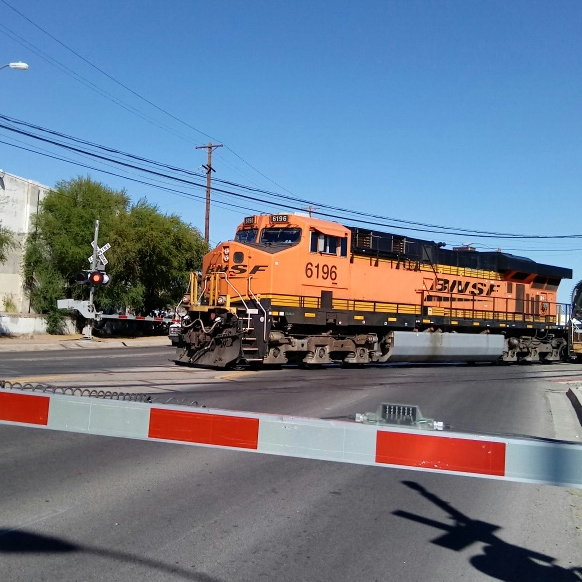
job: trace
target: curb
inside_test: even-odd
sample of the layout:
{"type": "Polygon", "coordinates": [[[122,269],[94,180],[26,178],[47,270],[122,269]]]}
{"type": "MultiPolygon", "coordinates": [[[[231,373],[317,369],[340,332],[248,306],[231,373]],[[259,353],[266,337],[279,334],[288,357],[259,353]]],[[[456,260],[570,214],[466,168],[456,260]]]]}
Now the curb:
{"type": "Polygon", "coordinates": [[[88,340],[84,339],[66,340],[52,339],[39,342],[32,340],[0,340],[0,353],[13,352],[47,351],[81,349],[81,350],[96,349],[134,348],[145,347],[172,347],[170,340],[164,336],[144,339],[125,338],[113,339],[96,339],[88,340]]]}

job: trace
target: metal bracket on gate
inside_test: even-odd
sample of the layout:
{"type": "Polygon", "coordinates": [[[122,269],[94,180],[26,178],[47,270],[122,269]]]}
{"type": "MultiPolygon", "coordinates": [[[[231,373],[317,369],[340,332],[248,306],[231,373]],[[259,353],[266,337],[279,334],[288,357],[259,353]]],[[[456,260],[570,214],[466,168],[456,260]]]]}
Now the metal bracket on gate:
{"type": "Polygon", "coordinates": [[[395,403],[382,403],[376,412],[358,413],[355,416],[355,421],[363,424],[399,426],[428,430],[444,430],[445,426],[443,422],[423,417],[419,407],[415,405],[395,403]]]}

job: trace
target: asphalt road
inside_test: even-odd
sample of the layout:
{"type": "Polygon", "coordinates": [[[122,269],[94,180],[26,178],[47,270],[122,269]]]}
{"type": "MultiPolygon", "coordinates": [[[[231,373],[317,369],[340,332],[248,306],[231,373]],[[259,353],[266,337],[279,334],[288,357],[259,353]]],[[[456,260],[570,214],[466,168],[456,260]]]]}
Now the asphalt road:
{"type": "MultiPolygon", "coordinates": [[[[288,581],[397,580],[549,582],[582,580],[582,545],[582,496],[580,490],[278,457],[185,446],[107,438],[0,425],[0,572],[5,580],[103,580],[288,581]]],[[[123,354],[96,354],[89,369],[82,360],[68,360],[67,375],[76,371],[75,382],[92,369],[98,382],[136,383],[133,377],[154,376],[158,395],[175,390],[208,406],[332,418],[372,410],[383,400],[419,404],[424,415],[448,422],[456,428],[487,432],[529,434],[545,437],[576,438],[580,431],[565,403],[563,380],[582,375],[582,366],[398,366],[352,370],[334,369],[220,373],[194,371],[177,385],[186,371],[165,363],[166,351],[151,349],[141,369],[123,354]]],[[[46,353],[19,359],[4,353],[0,374],[58,374],[61,363],[46,353]]]]}
{"type": "Polygon", "coordinates": [[[116,348],[112,349],[104,348],[92,350],[86,349],[73,350],[4,352],[0,354],[0,379],[6,379],[11,377],[61,373],[73,373],[120,369],[125,369],[131,367],[145,367],[155,365],[166,365],[174,356],[175,350],[168,342],[168,346],[141,348],[116,348]]]}

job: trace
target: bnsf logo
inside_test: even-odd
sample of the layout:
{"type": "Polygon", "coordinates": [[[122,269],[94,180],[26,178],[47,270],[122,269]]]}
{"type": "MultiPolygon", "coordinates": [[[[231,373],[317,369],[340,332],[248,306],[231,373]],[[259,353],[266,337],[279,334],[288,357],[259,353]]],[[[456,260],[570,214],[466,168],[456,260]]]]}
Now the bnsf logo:
{"type": "MultiPolygon", "coordinates": [[[[214,266],[210,265],[207,269],[206,274],[209,274],[223,272],[228,272],[230,276],[235,276],[244,274],[248,272],[248,265],[244,264],[234,265],[230,267],[226,265],[214,266]]],[[[259,272],[266,271],[269,265],[256,265],[250,270],[249,275],[255,274],[259,272]]]]}
{"type": "Polygon", "coordinates": [[[490,295],[499,288],[499,285],[491,283],[477,282],[472,283],[467,281],[457,280],[453,280],[442,278],[438,278],[432,285],[430,291],[440,292],[477,295],[490,295]]]}

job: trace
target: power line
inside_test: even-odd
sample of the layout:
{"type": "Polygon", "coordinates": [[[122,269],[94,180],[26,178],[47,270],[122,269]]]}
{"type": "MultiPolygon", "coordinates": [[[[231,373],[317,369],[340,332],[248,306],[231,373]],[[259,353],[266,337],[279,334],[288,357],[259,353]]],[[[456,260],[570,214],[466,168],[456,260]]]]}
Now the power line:
{"type": "MultiPolygon", "coordinates": [[[[205,197],[163,186],[124,175],[109,171],[60,156],[53,155],[40,148],[33,149],[15,145],[5,141],[0,140],[0,143],[39,155],[88,169],[93,170],[140,184],[163,190],[184,198],[193,198],[202,201],[205,197]]],[[[581,251],[582,248],[558,249],[541,249],[505,248],[504,251],[524,251],[541,253],[550,252],[574,252],[581,251]]],[[[233,208],[237,208],[241,210],[245,210],[250,212],[261,213],[259,209],[251,207],[234,204],[230,202],[224,202],[215,198],[215,204],[234,212],[233,208]]],[[[9,138],[20,143],[25,143],[13,138],[9,138]]],[[[494,248],[486,245],[478,245],[487,248],[494,248]]],[[[211,240],[210,242],[216,242],[211,240]]]]}
{"type": "Polygon", "coordinates": [[[181,120],[169,112],[144,97],[140,94],[118,80],[71,48],[25,15],[10,4],[5,0],[0,0],[8,7],[18,14],[27,21],[71,53],[118,85],[120,86],[151,106],[191,129],[211,139],[215,139],[209,135],[193,126],[181,120]]]}
{"type": "MultiPolygon", "coordinates": [[[[564,239],[582,238],[582,235],[527,235],[478,231],[418,223],[410,221],[404,221],[323,204],[318,206],[341,213],[339,214],[317,211],[318,215],[343,221],[347,220],[374,226],[386,227],[401,230],[408,230],[453,236],[465,236],[470,233],[473,237],[488,238],[527,239],[535,240],[564,239]],[[376,218],[383,222],[364,220],[361,216],[376,218]],[[418,228],[411,225],[420,225],[424,228],[418,228]],[[390,220],[401,224],[390,224],[390,220]]],[[[7,125],[0,125],[4,129],[63,148],[81,155],[85,155],[159,177],[189,185],[202,188],[203,184],[184,178],[123,161],[44,137],[7,125]]],[[[74,138],[1,115],[0,119],[26,126],[35,128],[41,131],[61,136],[65,139],[70,139],[77,143],[90,144],[94,147],[121,155],[132,159],[166,168],[189,175],[202,176],[193,172],[116,150],[74,138]]],[[[242,185],[226,181],[216,181],[251,192],[260,192],[271,198],[283,198],[289,209],[300,211],[304,208],[301,205],[309,201],[242,185]]],[[[252,196],[222,188],[213,188],[216,192],[265,204],[274,202],[266,200],[257,200],[256,196],[252,196]]]]}
{"type": "MultiPolygon", "coordinates": [[[[0,0],[8,7],[32,25],[70,52],[97,71],[144,102],[183,125],[214,141],[220,141],[203,131],[184,121],[145,97],[125,84],[121,82],[111,75],[87,59],[36,23],[5,0],[0,0]]],[[[228,146],[224,147],[250,168],[278,187],[290,193],[290,191],[284,188],[275,182],[248,162],[228,146]]]]}
{"type": "MultiPolygon", "coordinates": [[[[483,231],[423,223],[405,220],[352,210],[325,204],[317,203],[318,207],[358,217],[372,218],[382,221],[393,221],[406,227],[367,220],[348,218],[370,225],[375,225],[402,230],[406,229],[421,232],[452,235],[470,234],[475,237],[488,238],[553,239],[582,238],[582,235],[567,235],[551,236],[529,235],[514,235],[506,233],[483,231]]],[[[133,95],[157,110],[190,129],[211,139],[215,139],[207,133],[184,121],[145,97],[117,79],[67,45],[17,9],[5,0],[0,1],[28,22],[78,58],[133,95]]],[[[62,71],[116,104],[146,121],[187,141],[194,141],[184,134],[174,129],[159,123],[151,117],[103,90],[93,83],[85,79],[55,59],[47,55],[23,39],[21,40],[26,43],[42,58],[55,66],[60,67],[62,71]]],[[[267,191],[238,184],[231,182],[215,180],[226,185],[280,198],[295,203],[312,205],[314,201],[267,191]]],[[[224,145],[226,149],[241,161],[264,178],[290,194],[292,193],[265,175],[235,152],[230,146],[224,145]]],[[[323,212],[316,212],[320,216],[343,220],[347,217],[323,212]]],[[[23,38],[3,26],[17,43],[14,37],[23,38]]],[[[172,168],[176,171],[188,173],[187,170],[172,168]]],[[[122,155],[131,156],[120,152],[116,152],[122,155]]],[[[157,163],[150,160],[148,163],[157,163]]]]}
{"type": "Polygon", "coordinates": [[[62,72],[101,96],[104,97],[128,112],[133,114],[145,121],[173,135],[191,143],[197,143],[184,134],[159,122],[150,116],[140,111],[136,108],[109,93],[62,63],[12,31],[0,23],[0,31],[22,46],[29,49],[41,59],[54,66],[62,72]]]}
{"type": "MultiPolygon", "coordinates": [[[[37,153],[42,154],[42,152],[48,154],[47,157],[54,157],[61,160],[72,164],[76,164],[77,162],[68,158],[52,156],[48,150],[39,147],[35,147],[34,150],[27,148],[21,148],[33,153],[37,153]]],[[[5,135],[6,138],[18,143],[28,145],[27,142],[17,139],[13,136],[5,135]]],[[[164,179],[157,179],[152,177],[151,180],[160,184],[167,184],[168,182],[164,179]]],[[[113,164],[102,162],[106,167],[115,167],[113,164]]],[[[84,154],[76,153],[74,155],[78,155],[83,158],[86,157],[91,157],[84,154]]],[[[140,175],[138,174],[127,170],[126,173],[133,175],[140,175]]],[[[1,131],[0,135],[4,135],[1,131]]],[[[98,168],[94,168],[98,170],[98,168]]]]}
{"type": "MultiPolygon", "coordinates": [[[[202,201],[206,200],[204,196],[186,192],[164,186],[153,184],[149,182],[130,177],[76,161],[65,158],[64,157],[46,153],[22,146],[15,145],[0,139],[0,143],[46,157],[61,161],[116,177],[128,180],[137,183],[170,192],[183,197],[198,199],[202,201]]],[[[261,211],[256,208],[234,204],[230,202],[226,203],[220,201],[216,201],[217,204],[228,207],[234,207],[252,212],[260,213],[261,211]]]]}

